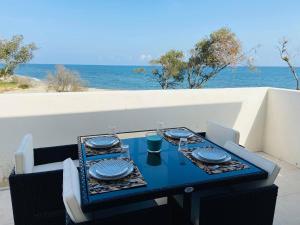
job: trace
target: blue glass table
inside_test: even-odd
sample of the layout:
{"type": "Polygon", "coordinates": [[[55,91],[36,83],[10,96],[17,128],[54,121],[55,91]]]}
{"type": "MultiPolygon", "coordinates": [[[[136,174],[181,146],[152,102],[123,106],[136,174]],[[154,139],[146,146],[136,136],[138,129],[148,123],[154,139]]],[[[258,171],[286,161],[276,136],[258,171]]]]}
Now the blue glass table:
{"type": "MultiPolygon", "coordinates": [[[[178,146],[174,145],[167,141],[163,140],[161,153],[159,155],[147,153],[146,137],[145,139],[143,130],[138,132],[119,133],[118,136],[122,139],[122,144],[128,144],[130,149],[131,158],[139,169],[147,183],[146,186],[139,187],[91,195],[87,192],[87,173],[85,165],[87,161],[100,159],[104,157],[108,157],[108,155],[99,155],[87,157],[85,153],[85,148],[84,144],[78,143],[79,156],[81,180],[81,189],[82,211],[89,212],[108,207],[167,196],[178,194],[184,194],[186,190],[195,191],[212,187],[236,184],[260,179],[264,179],[268,176],[265,171],[238,157],[230,153],[232,158],[241,161],[250,167],[246,169],[210,175],[195,165],[180,152],[178,152],[178,146]]],[[[212,145],[218,148],[222,148],[204,138],[204,142],[189,145],[189,147],[194,147],[206,145],[212,145]]]]}

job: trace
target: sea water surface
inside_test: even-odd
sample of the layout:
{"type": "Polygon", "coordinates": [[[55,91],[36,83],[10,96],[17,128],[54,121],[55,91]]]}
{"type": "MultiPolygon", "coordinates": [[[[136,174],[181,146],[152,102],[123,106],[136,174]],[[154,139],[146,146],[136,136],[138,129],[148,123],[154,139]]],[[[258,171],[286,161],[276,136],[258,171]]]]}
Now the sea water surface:
{"type": "MultiPolygon", "coordinates": [[[[160,89],[159,85],[153,78],[151,71],[156,67],[150,66],[115,66],[93,65],[65,65],[65,67],[78,72],[83,80],[86,81],[88,86],[93,88],[110,89],[141,90],[160,89]],[[134,72],[134,69],[143,67],[148,72],[145,74],[138,74],[134,72]]],[[[222,71],[219,75],[212,79],[207,83],[206,87],[211,88],[242,87],[262,87],[266,86],[284,88],[295,89],[295,81],[288,68],[286,67],[257,67],[255,71],[251,71],[245,67],[238,67],[233,69],[229,68],[222,71]]],[[[24,65],[20,65],[15,72],[16,74],[29,76],[42,80],[46,79],[49,72],[55,72],[55,65],[49,64],[26,64],[24,65]]],[[[187,88],[187,83],[183,83],[177,88],[187,88]]]]}

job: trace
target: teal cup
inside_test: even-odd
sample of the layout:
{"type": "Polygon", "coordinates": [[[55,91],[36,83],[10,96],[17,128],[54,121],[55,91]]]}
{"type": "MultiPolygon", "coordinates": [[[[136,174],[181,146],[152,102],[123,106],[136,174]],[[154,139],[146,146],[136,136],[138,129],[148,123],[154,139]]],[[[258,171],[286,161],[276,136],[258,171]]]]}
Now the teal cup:
{"type": "Polygon", "coordinates": [[[162,137],[156,132],[150,132],[146,134],[147,144],[147,148],[149,152],[160,152],[162,144],[162,137]]]}

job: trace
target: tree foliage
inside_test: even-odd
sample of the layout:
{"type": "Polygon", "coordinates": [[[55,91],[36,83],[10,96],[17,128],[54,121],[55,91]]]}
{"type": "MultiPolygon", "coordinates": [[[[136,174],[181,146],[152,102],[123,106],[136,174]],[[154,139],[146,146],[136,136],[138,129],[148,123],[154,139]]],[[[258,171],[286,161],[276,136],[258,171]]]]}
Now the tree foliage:
{"type": "Polygon", "coordinates": [[[293,65],[291,61],[291,57],[289,53],[287,48],[288,42],[288,40],[284,39],[283,40],[279,42],[279,46],[278,48],[280,55],[281,59],[285,62],[286,62],[296,82],[296,90],[300,90],[299,84],[299,80],[295,66],[293,65]]]}
{"type": "Polygon", "coordinates": [[[204,38],[198,42],[195,46],[191,51],[191,55],[187,63],[187,76],[189,88],[202,88],[207,82],[207,81],[215,76],[224,69],[229,66],[234,66],[245,59],[245,57],[242,53],[242,48],[240,42],[234,33],[230,29],[226,28],[222,28],[212,33],[211,33],[209,37],[204,38]]]}
{"type": "MultiPolygon", "coordinates": [[[[195,44],[194,48],[190,51],[190,55],[187,61],[184,61],[184,55],[182,51],[173,50],[169,51],[160,57],[159,59],[153,60],[149,63],[158,65],[161,67],[153,70],[152,73],[160,85],[163,89],[174,88],[186,78],[189,88],[202,88],[210,79],[214,77],[227,67],[232,67],[245,61],[250,69],[254,69],[253,64],[253,57],[248,56],[250,52],[255,51],[257,47],[250,50],[247,54],[242,52],[242,47],[240,41],[230,29],[226,28],[222,28],[212,33],[209,36],[202,39],[195,44]]],[[[142,73],[146,70],[137,70],[136,73],[142,73]]]]}
{"type": "Polygon", "coordinates": [[[6,76],[13,75],[14,71],[19,64],[26,63],[32,59],[33,57],[33,52],[37,49],[36,44],[32,43],[25,45],[23,43],[23,39],[24,39],[22,35],[15,35],[17,36],[13,36],[10,40],[3,39],[2,41],[0,38],[0,63],[4,64],[3,68],[0,69],[0,76],[6,76]]]}
{"type": "Polygon", "coordinates": [[[50,90],[54,90],[58,92],[70,92],[81,91],[85,89],[85,84],[81,79],[79,73],[76,72],[68,69],[61,65],[57,65],[55,74],[53,74],[49,73],[47,77],[47,89],[50,90]]]}
{"type": "Polygon", "coordinates": [[[162,89],[175,88],[178,83],[183,81],[185,72],[186,64],[183,60],[184,59],[184,55],[182,51],[172,50],[170,50],[159,58],[160,59],[155,59],[150,62],[152,64],[159,65],[162,67],[159,69],[153,69],[152,73],[160,85],[162,89]]]}

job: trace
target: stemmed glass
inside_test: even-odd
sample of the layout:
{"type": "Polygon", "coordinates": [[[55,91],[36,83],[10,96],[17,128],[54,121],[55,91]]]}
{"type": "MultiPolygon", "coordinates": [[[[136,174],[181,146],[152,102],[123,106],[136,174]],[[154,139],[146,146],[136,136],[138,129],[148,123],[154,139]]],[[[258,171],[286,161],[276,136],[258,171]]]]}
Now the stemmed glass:
{"type": "Polygon", "coordinates": [[[108,126],[108,129],[110,133],[111,134],[115,136],[116,136],[116,135],[118,132],[117,126],[113,125],[109,125],[111,126],[108,126]]]}
{"type": "Polygon", "coordinates": [[[162,133],[162,131],[165,127],[165,125],[163,121],[158,121],[157,124],[157,133],[160,134],[162,133]]]}
{"type": "Polygon", "coordinates": [[[179,144],[178,147],[178,151],[184,150],[188,150],[188,142],[187,138],[180,138],[179,144]]]}
{"type": "Polygon", "coordinates": [[[185,157],[184,157],[182,152],[180,151],[185,150],[187,151],[188,149],[188,142],[187,138],[180,138],[179,144],[178,147],[178,155],[179,161],[181,165],[185,165],[185,157]]]}
{"type": "Polygon", "coordinates": [[[128,159],[130,162],[131,157],[130,156],[129,145],[123,144],[122,146],[121,144],[122,151],[119,155],[118,159],[119,158],[124,159],[128,159]]]}
{"type": "MultiPolygon", "coordinates": [[[[110,125],[109,127],[108,125],[109,134],[113,136],[118,137],[118,135],[117,135],[119,131],[118,130],[117,126],[115,125],[110,125]]],[[[120,144],[118,145],[122,146],[122,139],[119,138],[120,144]]]]}

